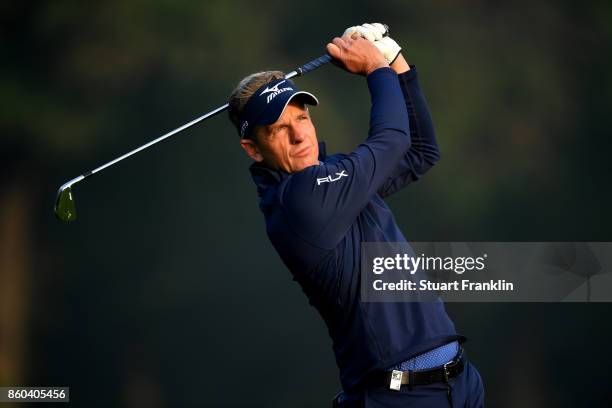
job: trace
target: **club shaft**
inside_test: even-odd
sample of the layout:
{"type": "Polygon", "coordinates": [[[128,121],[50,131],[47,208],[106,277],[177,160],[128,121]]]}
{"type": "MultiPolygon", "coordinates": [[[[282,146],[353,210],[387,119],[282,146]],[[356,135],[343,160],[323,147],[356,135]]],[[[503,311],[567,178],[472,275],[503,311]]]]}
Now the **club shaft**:
{"type": "Polygon", "coordinates": [[[119,157],[88,172],[83,174],[84,178],[88,177],[109,167],[131,156],[156,144],[200,122],[218,114],[226,110],[229,106],[227,103],[191,121],[147,143],[119,157]]]}
{"type": "MultiPolygon", "coordinates": [[[[157,138],[102,165],[71,180],[60,187],[60,191],[73,185],[131,156],[175,135],[176,134],[228,109],[229,105],[227,103],[185,124],[157,138]]],[[[331,57],[326,54],[299,67],[295,70],[285,75],[285,79],[289,79],[293,77],[303,75],[331,61],[331,57]]]]}

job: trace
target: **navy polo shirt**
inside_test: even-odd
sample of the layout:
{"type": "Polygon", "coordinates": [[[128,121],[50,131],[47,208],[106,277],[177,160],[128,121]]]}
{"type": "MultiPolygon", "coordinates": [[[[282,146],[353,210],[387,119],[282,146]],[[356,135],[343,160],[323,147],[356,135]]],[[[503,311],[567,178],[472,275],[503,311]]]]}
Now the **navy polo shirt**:
{"type": "Polygon", "coordinates": [[[357,389],[367,381],[368,375],[388,368],[434,348],[455,340],[464,341],[464,337],[457,334],[442,302],[362,302],[360,298],[361,242],[407,242],[383,199],[420,177],[440,158],[428,109],[418,83],[416,71],[413,66],[409,72],[398,75],[390,68],[378,68],[366,78],[372,100],[368,138],[351,153],[326,156],[324,145],[320,145],[320,165],[311,166],[292,174],[269,169],[255,162],[250,169],[258,191],[260,208],[265,218],[268,237],[285,264],[326,323],[331,337],[342,384],[345,391],[357,389]]]}

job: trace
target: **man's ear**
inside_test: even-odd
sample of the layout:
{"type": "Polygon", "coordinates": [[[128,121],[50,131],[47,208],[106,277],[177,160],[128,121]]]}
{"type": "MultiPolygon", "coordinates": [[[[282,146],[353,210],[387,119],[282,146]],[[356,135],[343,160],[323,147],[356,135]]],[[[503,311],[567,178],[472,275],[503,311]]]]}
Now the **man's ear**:
{"type": "Polygon", "coordinates": [[[250,158],[257,162],[259,162],[263,161],[263,157],[259,150],[259,149],[254,141],[249,139],[241,139],[240,142],[241,146],[245,151],[250,158]]]}

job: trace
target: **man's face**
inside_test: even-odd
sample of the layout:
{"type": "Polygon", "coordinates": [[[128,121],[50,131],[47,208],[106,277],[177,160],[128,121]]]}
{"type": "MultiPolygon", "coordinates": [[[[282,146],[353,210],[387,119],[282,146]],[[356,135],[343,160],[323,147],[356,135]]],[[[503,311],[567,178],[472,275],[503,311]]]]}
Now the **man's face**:
{"type": "Polygon", "coordinates": [[[288,173],[292,173],[300,171],[307,167],[319,164],[318,157],[319,152],[316,132],[307,109],[302,103],[291,101],[287,106],[278,120],[273,124],[265,126],[259,126],[255,127],[256,140],[242,139],[241,144],[249,156],[258,162],[262,162],[267,166],[274,169],[280,169],[288,173]]]}

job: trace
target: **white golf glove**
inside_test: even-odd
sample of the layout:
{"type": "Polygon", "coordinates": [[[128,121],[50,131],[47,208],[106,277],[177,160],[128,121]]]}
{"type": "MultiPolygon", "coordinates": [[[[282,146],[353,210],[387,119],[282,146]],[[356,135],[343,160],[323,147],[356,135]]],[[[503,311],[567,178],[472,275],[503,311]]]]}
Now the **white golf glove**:
{"type": "Polygon", "coordinates": [[[402,49],[392,38],[384,36],[387,31],[387,27],[380,23],[374,23],[370,24],[366,23],[359,26],[350,27],[345,30],[344,35],[350,35],[355,32],[356,32],[364,38],[372,42],[381,52],[390,65],[397,57],[402,49]]]}

